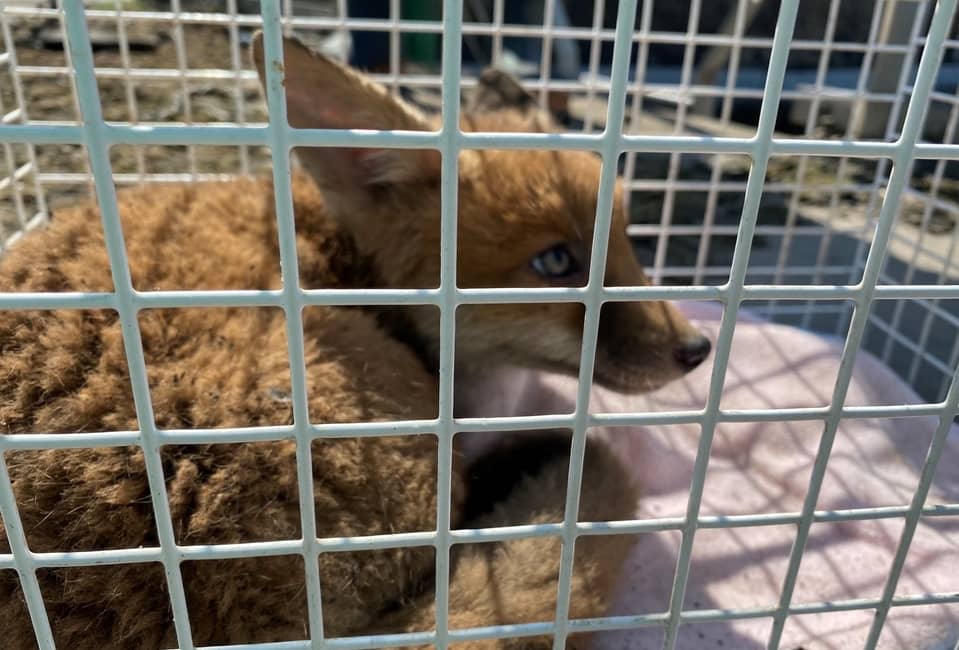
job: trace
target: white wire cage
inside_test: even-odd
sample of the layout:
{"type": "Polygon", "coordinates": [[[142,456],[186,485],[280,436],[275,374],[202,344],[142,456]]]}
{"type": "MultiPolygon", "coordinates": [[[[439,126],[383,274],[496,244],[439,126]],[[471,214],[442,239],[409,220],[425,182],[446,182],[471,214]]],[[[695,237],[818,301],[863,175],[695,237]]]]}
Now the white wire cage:
{"type": "MultiPolygon", "coordinates": [[[[83,195],[95,196],[101,207],[117,289],[113,294],[9,294],[0,296],[0,309],[111,308],[132,320],[141,308],[225,305],[276,305],[295,315],[303,305],[427,303],[440,307],[445,360],[453,349],[452,309],[471,302],[561,299],[558,292],[461,290],[455,287],[455,151],[466,148],[578,148],[602,154],[607,187],[618,170],[624,175],[636,250],[659,288],[604,289],[601,272],[592,272],[587,288],[566,296],[587,306],[576,411],[552,422],[575,431],[566,520],[550,532],[565,540],[556,619],[552,624],[477,631],[446,630],[448,549],[459,533],[449,529],[449,442],[456,431],[534,426],[518,418],[477,423],[453,419],[451,363],[441,363],[440,417],[434,422],[399,423],[396,433],[438,432],[441,443],[438,530],[428,535],[399,535],[376,544],[421,543],[437,547],[437,630],[408,638],[440,647],[476,636],[553,633],[559,648],[576,631],[657,623],[665,625],[667,647],[676,643],[693,536],[684,534],[671,606],[664,616],[570,622],[568,615],[573,539],[592,530],[575,518],[585,430],[600,420],[587,409],[600,307],[604,301],[649,298],[720,300],[725,306],[710,400],[701,414],[622,414],[621,423],[666,423],[690,418],[703,424],[702,465],[690,489],[689,523],[698,518],[711,430],[724,417],[718,397],[737,313],[741,305],[788,323],[846,337],[845,360],[868,349],[897,371],[924,400],[922,404],[850,408],[843,405],[853,367],[843,364],[830,406],[809,413],[755,412],[742,417],[771,420],[800,416],[825,420],[824,454],[817,462],[779,605],[766,611],[714,612],[715,620],[762,615],[775,620],[770,645],[775,647],[787,616],[829,449],[840,419],[856,411],[860,416],[935,415],[941,422],[936,439],[941,444],[959,407],[958,148],[959,81],[954,0],[865,2],[849,0],[637,2],[514,2],[374,3],[369,17],[348,2],[141,2],[49,3],[17,0],[0,8],[0,134],[6,166],[0,185],[0,237],[5,248],[83,195]],[[293,271],[281,291],[266,294],[133,292],[116,210],[115,186],[215,179],[273,171],[283,256],[294,259],[289,180],[289,147],[359,142],[443,150],[443,265],[439,290],[342,292],[300,290],[293,271]],[[247,37],[257,27],[266,28],[268,57],[279,58],[279,34],[287,31],[372,70],[370,75],[422,105],[442,109],[443,129],[435,134],[309,132],[288,129],[276,77],[267,84],[277,99],[267,111],[248,60],[247,37]],[[490,62],[511,68],[569,130],[562,135],[460,133],[457,127],[460,89],[474,86],[479,69],[490,62]]],[[[139,559],[164,563],[180,647],[193,648],[178,564],[185,559],[296,552],[313,559],[320,551],[370,543],[317,540],[304,504],[303,541],[236,549],[181,546],[165,528],[162,468],[151,478],[161,544],[156,550],[33,553],[16,531],[16,510],[8,478],[0,475],[0,499],[13,550],[0,563],[20,570],[39,644],[54,647],[34,572],[38,568],[139,559]]],[[[167,434],[153,425],[145,367],[134,333],[126,345],[142,431],[91,436],[89,444],[137,444],[153,455],[167,434]]],[[[296,440],[339,434],[334,426],[310,424],[303,401],[306,391],[297,316],[289,317],[296,440]]],[[[826,612],[850,607],[878,610],[876,636],[896,599],[894,568],[880,600],[817,605],[826,612]]],[[[914,529],[939,458],[934,447],[914,499],[900,513],[914,529]]],[[[74,440],[52,435],[7,436],[0,449],[75,446],[74,440]]],[[[593,269],[603,269],[611,199],[600,193],[593,269]]],[[[319,647],[319,577],[307,570],[313,641],[281,647],[319,647]]],[[[388,647],[398,639],[323,639],[324,647],[388,647]]],[[[195,442],[226,441],[256,434],[196,431],[195,442]]],[[[957,594],[932,594],[929,603],[956,602],[957,594]]],[[[645,531],[642,520],[623,532],[645,531]]]]}

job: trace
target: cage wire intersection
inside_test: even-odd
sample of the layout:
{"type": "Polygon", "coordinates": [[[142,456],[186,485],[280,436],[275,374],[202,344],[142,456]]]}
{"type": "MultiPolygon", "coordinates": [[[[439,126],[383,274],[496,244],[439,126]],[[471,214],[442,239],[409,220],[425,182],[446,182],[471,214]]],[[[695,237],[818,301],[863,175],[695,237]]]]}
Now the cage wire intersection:
{"type": "MultiPolygon", "coordinates": [[[[139,430],[74,434],[15,434],[0,437],[0,451],[134,445],[144,449],[160,543],[159,547],[77,552],[34,552],[27,546],[5,462],[0,462],[0,508],[13,552],[0,555],[0,568],[18,571],[38,642],[45,649],[55,645],[35,573],[42,568],[157,562],[164,566],[179,648],[194,649],[180,568],[183,561],[283,555],[303,556],[311,640],[230,647],[235,648],[375,648],[422,643],[442,648],[465,640],[552,634],[556,650],[574,633],[657,625],[666,628],[665,648],[673,648],[682,623],[758,618],[772,618],[769,648],[776,648],[789,615],[862,609],[876,612],[865,647],[874,648],[890,608],[959,602],[959,592],[896,596],[896,584],[920,517],[959,517],[959,504],[924,505],[948,434],[959,409],[959,336],[949,353],[929,351],[936,318],[959,330],[959,319],[938,304],[959,298],[959,286],[948,277],[957,235],[943,254],[941,274],[920,283],[921,232],[902,283],[889,280],[886,253],[902,236],[896,224],[902,198],[916,194],[910,182],[916,163],[935,164],[932,186],[923,203],[923,224],[939,209],[955,215],[959,208],[936,195],[949,163],[959,162],[959,144],[922,142],[928,107],[936,101],[948,107],[945,134],[955,134],[959,99],[935,88],[944,52],[959,45],[949,37],[957,0],[920,3],[906,44],[878,43],[881,11],[874,11],[867,43],[834,42],[840,1],[832,0],[822,40],[793,39],[800,0],[782,0],[772,40],[745,35],[749,1],[739,0],[730,34],[696,32],[702,1],[692,0],[686,34],[652,30],[652,2],[620,1],[613,30],[604,27],[600,2],[589,30],[555,25],[555,1],[546,0],[542,26],[505,25],[502,0],[495,0],[490,23],[464,22],[463,2],[444,0],[441,21],[402,20],[395,0],[388,20],[346,19],[343,1],[336,17],[296,17],[292,3],[263,0],[260,15],[238,13],[233,0],[226,14],[185,12],[175,0],[170,11],[86,9],[82,2],[63,2],[59,9],[13,4],[0,9],[5,50],[0,65],[12,78],[16,107],[4,107],[0,131],[8,172],[0,187],[9,196],[17,218],[12,234],[4,233],[4,248],[47,220],[46,187],[91,181],[101,212],[115,289],[112,293],[0,293],[0,309],[110,309],[120,316],[139,430]],[[432,148],[442,152],[441,283],[437,289],[306,290],[299,285],[290,182],[290,151],[294,146],[432,148]],[[572,289],[461,289],[456,286],[457,152],[468,149],[582,149],[600,154],[603,162],[588,284],[572,289]],[[132,285],[118,213],[115,183],[220,178],[198,170],[194,146],[237,146],[241,174],[252,170],[251,149],[266,146],[271,154],[284,288],[274,291],[136,291],[132,285]],[[225,307],[280,307],[286,315],[294,418],[292,425],[233,429],[163,430],[155,423],[136,314],[146,308],[225,307]],[[436,305],[441,321],[439,413],[437,419],[386,423],[316,424],[309,422],[301,311],[308,305],[436,305]],[[268,124],[248,122],[242,85],[256,80],[240,63],[239,29],[257,25],[265,30],[266,59],[282,63],[281,33],[293,29],[358,27],[390,34],[390,72],[379,77],[390,86],[440,86],[443,127],[437,132],[304,130],[288,127],[280,67],[267,65],[268,124]],[[578,302],[586,307],[576,407],[573,414],[500,418],[453,417],[454,312],[460,304],[578,302]],[[165,444],[237,443],[281,439],[296,440],[302,539],[195,547],[175,543],[158,449],[165,444]],[[589,407],[600,310],[605,302],[653,299],[721,301],[723,314],[707,404],[699,411],[592,413],[589,407]],[[312,501],[310,442],[317,438],[435,434],[440,442],[436,532],[318,539],[312,501]],[[587,114],[581,133],[464,133],[459,130],[459,89],[474,82],[461,68],[463,36],[491,37],[493,53],[502,54],[504,36],[538,36],[546,53],[563,37],[590,42],[587,97],[607,96],[604,115],[587,114]],[[450,484],[453,436],[462,431],[514,431],[562,427],[573,431],[565,517],[563,523],[474,530],[450,530],[450,484]],[[736,319],[743,302],[756,302],[809,327],[820,304],[843,304],[832,326],[845,334],[842,364],[828,407],[743,411],[719,407],[736,319]],[[586,433],[593,426],[700,423],[702,432],[685,516],[604,523],[577,522],[586,433]],[[401,547],[430,546],[436,549],[436,629],[432,632],[328,639],[324,637],[317,556],[321,553],[401,547]],[[766,422],[785,420],[819,420],[825,424],[806,499],[800,512],[705,517],[700,510],[714,429],[719,422],[766,422]],[[449,551],[452,545],[532,536],[557,536],[563,543],[555,621],[462,630],[448,630],[449,551]],[[898,506],[818,512],[815,507],[837,429],[842,419],[935,416],[940,420],[912,501],[898,506]],[[667,612],[572,621],[568,615],[574,547],[579,536],[678,530],[683,536],[667,612]],[[797,526],[779,602],[771,606],[740,609],[683,610],[693,544],[698,529],[784,525],[797,526]],[[794,588],[812,523],[900,518],[906,523],[880,598],[794,603],[794,588]],[[855,97],[891,104],[884,139],[857,139],[851,127],[837,140],[817,136],[814,127],[820,105],[836,95],[825,87],[830,52],[856,51],[867,70],[873,58],[892,53],[905,59],[894,91],[869,91],[865,73],[858,74],[855,97]],[[796,215],[806,160],[812,156],[838,160],[838,178],[829,189],[832,209],[843,192],[869,190],[880,212],[857,247],[857,265],[840,269],[841,283],[826,267],[830,227],[801,225],[796,215]],[[614,184],[622,155],[628,189],[664,191],[661,221],[631,225],[631,235],[658,237],[651,271],[658,281],[680,276],[693,284],[603,287],[614,184]],[[926,365],[937,368],[936,396],[919,405],[845,406],[856,356],[876,326],[889,335],[880,349],[887,362],[900,342],[917,355],[903,372],[912,384],[926,365]],[[60,20],[66,35],[65,66],[18,65],[10,21],[28,15],[60,20]],[[130,65],[125,24],[132,21],[173,21],[178,54],[176,69],[140,69],[130,65]],[[688,96],[721,102],[720,120],[728,126],[735,98],[761,101],[754,131],[736,135],[686,135],[688,96]],[[76,99],[77,122],[29,119],[24,89],[29,79],[67,73],[76,99]],[[230,31],[232,69],[190,69],[183,60],[183,24],[218,24],[230,31]],[[150,173],[140,153],[134,171],[113,173],[109,149],[123,145],[183,145],[189,147],[189,173],[150,173]],[[140,123],[133,83],[175,80],[183,89],[185,124],[140,123]],[[236,120],[213,124],[193,123],[187,84],[211,79],[232,81],[236,120]],[[440,76],[399,71],[399,37],[408,30],[443,35],[440,76]],[[722,179],[723,156],[749,159],[741,211],[734,225],[715,221],[718,196],[730,183],[722,179]],[[117,19],[123,67],[95,68],[88,19],[107,16],[117,19]],[[637,124],[646,105],[668,90],[679,96],[672,133],[625,133],[624,123],[637,124]],[[690,51],[705,44],[730,48],[725,87],[694,81],[690,51]],[[678,85],[646,82],[650,48],[657,43],[686,48],[678,85]],[[789,239],[804,235],[803,227],[824,234],[806,283],[790,283],[789,239]],[[38,163],[38,146],[82,145],[90,172],[45,172],[38,163]],[[799,49],[821,52],[812,92],[785,87],[790,53],[799,49]],[[770,49],[765,84],[756,90],[737,86],[741,49],[748,46],[770,49]],[[123,79],[129,121],[106,120],[97,80],[123,79]],[[801,138],[776,133],[781,102],[803,99],[812,97],[801,138]],[[695,264],[678,271],[667,263],[667,238],[690,233],[700,235],[695,264]],[[672,223],[678,191],[707,192],[703,224],[672,223]],[[785,226],[761,224],[763,192],[792,190],[785,226]],[[773,232],[784,240],[768,270],[749,264],[755,237],[773,232]],[[718,284],[707,262],[711,238],[735,235],[735,246],[718,284]],[[665,180],[636,180],[637,159],[653,153],[670,156],[665,180]],[[800,156],[798,180],[791,184],[766,181],[771,159],[800,156]],[[683,180],[681,158],[688,154],[717,156],[708,179],[683,180]],[[909,318],[902,306],[907,299],[926,306],[916,338],[895,336],[909,318]],[[846,179],[850,159],[876,161],[875,179],[859,186],[846,179]],[[613,42],[608,78],[600,79],[600,44],[613,42]],[[922,47],[914,79],[907,74],[917,45],[922,47]],[[892,314],[878,318],[880,304],[898,302],[892,314]],[[26,159],[18,163],[13,146],[23,145],[26,159]],[[633,46],[637,48],[635,78],[630,80],[633,46]],[[32,204],[22,189],[33,183],[32,204]]],[[[552,79],[549,56],[544,56],[538,78],[528,82],[546,104],[547,91],[583,89],[582,82],[552,79]]]]}

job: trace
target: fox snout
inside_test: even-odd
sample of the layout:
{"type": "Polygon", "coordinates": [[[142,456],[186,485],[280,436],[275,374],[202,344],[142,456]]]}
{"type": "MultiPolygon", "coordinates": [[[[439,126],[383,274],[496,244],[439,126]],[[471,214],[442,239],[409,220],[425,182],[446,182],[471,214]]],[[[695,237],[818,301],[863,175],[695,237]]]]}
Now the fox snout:
{"type": "Polygon", "coordinates": [[[693,370],[697,367],[707,358],[711,350],[711,343],[708,338],[700,334],[692,337],[683,341],[673,349],[673,354],[675,359],[679,365],[689,371],[693,370]]]}
{"type": "Polygon", "coordinates": [[[660,301],[645,301],[632,303],[608,303],[602,308],[595,370],[595,380],[606,387],[625,392],[644,392],[653,390],[697,368],[708,356],[712,347],[711,342],[691,325],[673,304],[660,301]]]}
{"type": "MultiPolygon", "coordinates": [[[[711,341],[695,328],[672,302],[647,300],[634,302],[609,302],[604,305],[601,314],[595,374],[596,381],[610,388],[628,392],[639,392],[653,390],[694,370],[708,358],[712,348],[711,341]]],[[[616,227],[610,234],[605,281],[606,286],[616,287],[649,285],[650,281],[633,254],[631,242],[626,232],[625,221],[621,215],[616,227]]]]}

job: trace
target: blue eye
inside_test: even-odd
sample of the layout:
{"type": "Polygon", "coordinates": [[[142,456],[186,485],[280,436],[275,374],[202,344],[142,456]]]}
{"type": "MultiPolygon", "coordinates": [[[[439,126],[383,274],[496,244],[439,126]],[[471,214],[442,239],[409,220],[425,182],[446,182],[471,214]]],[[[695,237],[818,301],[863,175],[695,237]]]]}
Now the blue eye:
{"type": "Polygon", "coordinates": [[[538,254],[531,262],[533,269],[540,275],[549,280],[556,280],[568,278],[580,272],[579,266],[566,244],[558,244],[538,254]]]}

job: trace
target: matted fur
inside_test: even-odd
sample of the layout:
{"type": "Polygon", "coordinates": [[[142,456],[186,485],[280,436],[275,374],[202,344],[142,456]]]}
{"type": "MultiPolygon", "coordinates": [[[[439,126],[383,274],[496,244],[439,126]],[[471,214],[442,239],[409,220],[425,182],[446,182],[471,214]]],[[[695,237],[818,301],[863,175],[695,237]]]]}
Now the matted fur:
{"type": "MultiPolygon", "coordinates": [[[[314,180],[298,174],[292,180],[301,281],[306,287],[427,286],[438,269],[439,190],[429,156],[392,151],[416,174],[383,176],[363,165],[383,163],[383,152],[344,172],[352,184],[335,188],[323,173],[351,150],[323,150],[334,158],[306,156],[314,180]]],[[[278,309],[192,309],[144,310],[139,319],[156,424],[165,429],[285,424],[291,421],[285,320],[278,309]]],[[[279,287],[280,273],[272,189],[269,181],[246,179],[228,183],[150,187],[121,192],[118,199],[134,285],[138,290],[263,289],[279,287]]],[[[136,430],[137,425],[117,314],[110,311],[24,311],[0,313],[0,433],[136,430]]],[[[467,152],[460,169],[460,283],[465,286],[521,286],[529,282],[528,257],[557,237],[589,238],[599,162],[587,153],[467,152]]],[[[303,311],[310,420],[327,423],[431,418],[437,415],[437,328],[421,311],[399,309],[395,319],[371,309],[318,307],[303,311]]],[[[158,545],[142,453],[137,447],[7,452],[6,457],[29,546],[34,551],[70,551],[158,545]]],[[[167,445],[160,450],[175,534],[180,544],[212,544],[300,537],[294,441],[237,445],[167,445]]],[[[320,536],[377,534],[435,529],[437,450],[434,435],[316,441],[313,446],[313,494],[320,536]]],[[[38,575],[57,644],[70,649],[167,647],[175,645],[166,584],[159,564],[44,570],[38,575]]],[[[182,568],[195,643],[205,645],[302,639],[308,635],[302,558],[295,556],[183,563],[182,568]]],[[[432,582],[436,563],[431,548],[321,554],[319,559],[326,635],[429,629],[433,624],[432,582]]],[[[544,538],[455,549],[450,589],[452,627],[550,620],[554,613],[560,541],[544,538]]],[[[50,227],[25,237],[0,260],[0,291],[111,291],[112,285],[97,208],[89,205],[57,213],[50,227]]],[[[489,526],[563,520],[567,458],[549,446],[510,457],[528,459],[471,492],[471,519],[463,519],[469,479],[457,457],[452,478],[452,524],[489,526]]],[[[506,361],[537,367],[570,367],[571,350],[579,350],[574,305],[555,305],[538,310],[542,330],[532,338],[522,306],[497,306],[487,316],[458,323],[457,359],[471,372],[506,361]]],[[[287,42],[287,93],[326,88],[330,79],[347,80],[314,98],[321,115],[340,115],[373,92],[389,127],[411,128],[412,114],[360,76],[287,42]]],[[[658,303],[635,308],[625,326],[647,352],[627,355],[616,368],[601,355],[597,380],[626,385],[629,370],[645,377],[633,387],[667,380],[681,372],[659,356],[692,330],[674,313],[658,303]]],[[[589,446],[580,517],[602,521],[629,516],[637,497],[625,471],[607,451],[589,446]]],[[[581,539],[573,578],[572,617],[598,616],[622,555],[621,538],[581,539]]],[[[5,649],[36,647],[16,573],[0,571],[0,611],[5,649]]],[[[621,232],[612,239],[610,269],[626,268],[622,283],[645,282],[621,232]]],[[[528,129],[528,117],[507,111],[483,116],[479,123],[528,129]]],[[[463,647],[549,647],[549,638],[472,642],[463,647]]],[[[457,391],[469,393],[469,383],[457,379],[457,391]]],[[[9,552],[4,532],[0,534],[0,551],[9,552]]],[[[323,126],[302,116],[302,126],[323,126]]]]}

